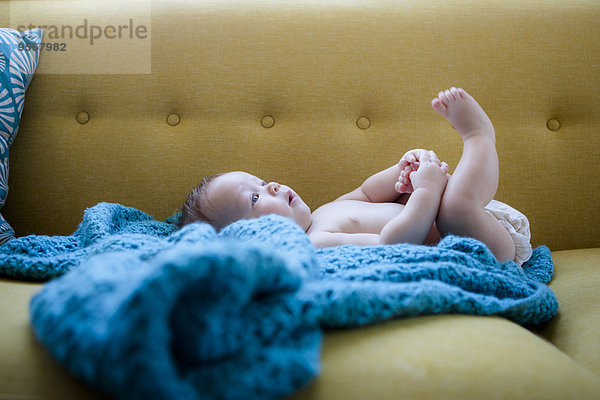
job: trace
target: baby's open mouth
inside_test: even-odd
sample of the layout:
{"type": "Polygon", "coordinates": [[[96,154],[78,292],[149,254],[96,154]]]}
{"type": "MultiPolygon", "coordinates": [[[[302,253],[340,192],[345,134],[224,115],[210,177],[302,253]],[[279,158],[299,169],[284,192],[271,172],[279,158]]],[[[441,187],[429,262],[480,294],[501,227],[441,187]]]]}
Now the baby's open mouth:
{"type": "Polygon", "coordinates": [[[288,195],[288,204],[292,205],[291,204],[294,197],[293,193],[290,192],[288,195]]]}

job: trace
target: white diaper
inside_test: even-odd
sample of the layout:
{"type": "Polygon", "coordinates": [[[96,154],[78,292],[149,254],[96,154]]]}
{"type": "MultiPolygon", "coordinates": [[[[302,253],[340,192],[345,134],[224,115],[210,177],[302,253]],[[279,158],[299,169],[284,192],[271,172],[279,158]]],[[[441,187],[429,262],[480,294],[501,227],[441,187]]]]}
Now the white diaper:
{"type": "Polygon", "coordinates": [[[515,262],[520,266],[531,257],[533,251],[530,241],[531,237],[530,226],[529,222],[526,216],[517,210],[499,201],[493,200],[485,207],[486,211],[497,219],[507,230],[511,236],[514,242],[516,251],[515,262]]]}

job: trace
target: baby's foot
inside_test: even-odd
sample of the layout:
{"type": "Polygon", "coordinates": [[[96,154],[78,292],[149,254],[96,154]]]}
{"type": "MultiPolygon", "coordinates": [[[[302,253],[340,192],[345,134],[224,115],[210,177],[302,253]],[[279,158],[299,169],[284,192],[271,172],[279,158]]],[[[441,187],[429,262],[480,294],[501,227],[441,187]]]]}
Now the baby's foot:
{"type": "Polygon", "coordinates": [[[488,116],[474,98],[461,88],[452,87],[448,90],[440,92],[437,98],[434,98],[431,103],[435,111],[446,118],[459,133],[464,140],[475,135],[489,135],[495,143],[495,133],[494,128],[488,116]]]}

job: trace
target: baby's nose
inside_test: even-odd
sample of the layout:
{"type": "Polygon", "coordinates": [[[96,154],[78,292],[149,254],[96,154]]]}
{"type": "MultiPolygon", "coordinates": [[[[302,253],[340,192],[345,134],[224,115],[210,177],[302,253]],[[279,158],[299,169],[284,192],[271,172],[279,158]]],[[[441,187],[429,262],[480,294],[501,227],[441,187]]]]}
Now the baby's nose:
{"type": "Polygon", "coordinates": [[[280,184],[279,184],[275,182],[270,182],[268,185],[268,190],[273,194],[277,194],[280,190],[281,189],[280,184]]]}

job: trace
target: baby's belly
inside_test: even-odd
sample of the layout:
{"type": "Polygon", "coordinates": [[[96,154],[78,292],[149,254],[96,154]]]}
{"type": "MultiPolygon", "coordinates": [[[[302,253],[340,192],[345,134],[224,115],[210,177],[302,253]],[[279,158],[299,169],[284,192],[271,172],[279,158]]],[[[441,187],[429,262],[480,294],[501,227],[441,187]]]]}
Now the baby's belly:
{"type": "Polygon", "coordinates": [[[384,226],[393,218],[401,212],[404,206],[396,203],[372,203],[354,200],[341,200],[324,205],[313,212],[313,224],[318,224],[318,229],[333,232],[356,233],[372,233],[379,234],[384,226]]]}

